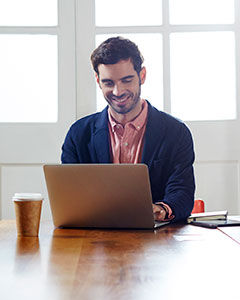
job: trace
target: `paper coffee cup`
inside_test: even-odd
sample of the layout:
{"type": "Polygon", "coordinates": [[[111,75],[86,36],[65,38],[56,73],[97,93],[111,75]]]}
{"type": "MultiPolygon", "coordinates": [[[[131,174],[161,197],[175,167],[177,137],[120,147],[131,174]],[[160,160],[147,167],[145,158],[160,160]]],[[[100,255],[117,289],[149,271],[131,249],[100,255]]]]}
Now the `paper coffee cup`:
{"type": "Polygon", "coordinates": [[[12,199],[14,201],[16,220],[17,232],[18,236],[38,236],[40,220],[42,203],[43,199],[42,195],[39,193],[15,193],[12,199]]]}

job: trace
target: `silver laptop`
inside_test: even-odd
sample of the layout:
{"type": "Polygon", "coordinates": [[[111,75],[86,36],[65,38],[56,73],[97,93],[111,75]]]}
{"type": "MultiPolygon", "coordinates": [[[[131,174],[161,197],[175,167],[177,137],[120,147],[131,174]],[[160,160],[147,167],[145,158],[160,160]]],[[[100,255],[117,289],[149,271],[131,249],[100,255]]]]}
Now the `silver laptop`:
{"type": "Polygon", "coordinates": [[[155,222],[152,209],[152,200],[148,170],[148,167],[144,164],[66,164],[60,165],[44,165],[44,171],[48,192],[54,225],[57,227],[77,227],[100,228],[126,228],[153,229],[169,223],[170,222],[155,222]]]}

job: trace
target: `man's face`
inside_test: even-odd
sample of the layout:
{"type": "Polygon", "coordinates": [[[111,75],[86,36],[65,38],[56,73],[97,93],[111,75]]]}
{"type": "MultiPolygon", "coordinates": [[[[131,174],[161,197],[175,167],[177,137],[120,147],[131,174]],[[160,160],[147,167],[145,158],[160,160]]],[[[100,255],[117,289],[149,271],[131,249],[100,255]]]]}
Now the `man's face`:
{"type": "Polygon", "coordinates": [[[128,114],[129,112],[134,113],[135,109],[137,112],[137,106],[140,102],[141,83],[142,85],[145,80],[145,68],[142,68],[139,75],[136,72],[130,59],[126,60],[122,60],[115,64],[111,64],[107,65],[101,64],[98,67],[99,75],[96,75],[98,84],[102,90],[104,96],[110,107],[115,113],[120,114],[128,114]]]}

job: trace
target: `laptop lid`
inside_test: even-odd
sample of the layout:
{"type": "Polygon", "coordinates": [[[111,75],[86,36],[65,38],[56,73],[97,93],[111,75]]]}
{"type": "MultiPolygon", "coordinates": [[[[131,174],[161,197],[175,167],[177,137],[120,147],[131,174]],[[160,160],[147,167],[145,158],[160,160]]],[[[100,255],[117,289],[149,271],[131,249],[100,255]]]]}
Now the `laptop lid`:
{"type": "Polygon", "coordinates": [[[155,226],[152,208],[152,201],[148,169],[146,165],[142,164],[64,164],[62,165],[44,165],[44,171],[48,192],[54,225],[57,227],[82,227],[105,228],[154,228],[155,226]]]}

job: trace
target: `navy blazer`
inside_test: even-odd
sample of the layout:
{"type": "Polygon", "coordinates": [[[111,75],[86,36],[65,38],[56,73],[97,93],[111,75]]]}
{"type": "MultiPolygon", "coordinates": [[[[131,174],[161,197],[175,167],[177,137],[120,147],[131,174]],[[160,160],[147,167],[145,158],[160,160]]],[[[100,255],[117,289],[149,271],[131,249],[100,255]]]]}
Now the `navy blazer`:
{"type": "MultiPolygon", "coordinates": [[[[174,221],[187,218],[190,214],[193,207],[195,186],[193,168],[194,156],[193,143],[190,131],[185,124],[171,116],[154,108],[148,103],[148,116],[145,134],[142,158],[141,162],[148,165],[152,193],[153,203],[161,201],[169,205],[171,208],[175,217],[174,221]]],[[[107,106],[102,112],[96,113],[78,120],[73,124],[68,132],[63,145],[61,159],[63,163],[112,163],[110,157],[110,141],[108,125],[107,106]]]]}

